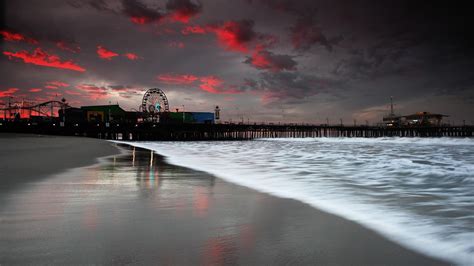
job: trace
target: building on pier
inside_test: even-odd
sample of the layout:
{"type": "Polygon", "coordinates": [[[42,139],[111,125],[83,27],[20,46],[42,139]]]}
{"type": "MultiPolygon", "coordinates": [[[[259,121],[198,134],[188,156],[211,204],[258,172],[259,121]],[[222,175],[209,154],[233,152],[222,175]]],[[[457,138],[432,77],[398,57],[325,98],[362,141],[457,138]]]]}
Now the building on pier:
{"type": "MultiPolygon", "coordinates": [[[[138,119],[137,112],[130,112],[123,109],[117,104],[113,105],[103,105],[87,106],[83,106],[79,108],[71,107],[65,109],[64,112],[65,120],[69,123],[79,124],[84,123],[108,123],[112,122],[129,123],[136,123],[138,119]]],[[[59,115],[62,121],[63,114],[61,109],[59,115]]]]}
{"type": "Polygon", "coordinates": [[[405,124],[409,126],[440,126],[442,121],[443,117],[448,117],[448,115],[438,114],[427,112],[417,112],[417,113],[409,115],[403,117],[405,120],[405,124]]]}

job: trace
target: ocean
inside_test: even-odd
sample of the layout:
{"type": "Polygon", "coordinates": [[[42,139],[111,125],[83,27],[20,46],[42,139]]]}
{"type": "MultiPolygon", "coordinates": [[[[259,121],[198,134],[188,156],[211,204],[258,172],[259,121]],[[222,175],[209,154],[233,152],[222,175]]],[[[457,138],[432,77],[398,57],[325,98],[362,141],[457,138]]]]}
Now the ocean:
{"type": "Polygon", "coordinates": [[[251,141],[215,142],[123,142],[131,145],[153,150],[164,156],[169,163],[207,172],[228,181],[281,197],[295,199],[325,211],[359,223],[404,246],[431,256],[448,260],[456,264],[467,265],[474,263],[474,139],[438,138],[434,139],[410,138],[318,138],[314,139],[260,139],[251,141]]]}

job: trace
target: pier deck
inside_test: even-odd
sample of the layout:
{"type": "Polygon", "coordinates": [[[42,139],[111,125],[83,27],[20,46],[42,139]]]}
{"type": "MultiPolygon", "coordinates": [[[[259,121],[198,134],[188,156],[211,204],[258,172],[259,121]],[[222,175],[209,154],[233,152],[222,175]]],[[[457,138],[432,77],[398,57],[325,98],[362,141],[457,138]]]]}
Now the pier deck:
{"type": "Polygon", "coordinates": [[[114,123],[107,124],[103,123],[69,124],[62,126],[58,123],[41,123],[35,124],[23,122],[0,122],[0,132],[10,132],[61,135],[74,135],[116,140],[170,140],[175,141],[198,140],[249,140],[257,138],[306,138],[329,137],[361,137],[365,138],[384,137],[474,137],[474,126],[450,126],[428,127],[390,127],[368,126],[305,125],[240,124],[171,124],[149,123],[134,124],[114,123]]]}

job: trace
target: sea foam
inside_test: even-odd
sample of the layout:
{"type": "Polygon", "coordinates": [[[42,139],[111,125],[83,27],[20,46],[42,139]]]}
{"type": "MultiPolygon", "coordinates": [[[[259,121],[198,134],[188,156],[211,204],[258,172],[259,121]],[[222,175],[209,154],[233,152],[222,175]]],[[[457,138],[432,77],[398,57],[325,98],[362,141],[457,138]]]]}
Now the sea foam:
{"type": "Polygon", "coordinates": [[[208,172],[231,182],[281,197],[296,199],[328,212],[336,214],[365,226],[408,248],[461,265],[470,265],[474,264],[474,140],[445,138],[430,139],[414,138],[380,138],[376,139],[356,138],[308,138],[304,139],[262,139],[251,141],[219,142],[121,142],[153,150],[166,157],[169,163],[208,172]]]}

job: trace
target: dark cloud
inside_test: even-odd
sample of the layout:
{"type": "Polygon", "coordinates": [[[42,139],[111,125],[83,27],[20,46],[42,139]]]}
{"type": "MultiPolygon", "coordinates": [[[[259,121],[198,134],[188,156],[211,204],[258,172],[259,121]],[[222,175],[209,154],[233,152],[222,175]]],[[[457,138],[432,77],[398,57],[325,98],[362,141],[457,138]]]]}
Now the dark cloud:
{"type": "Polygon", "coordinates": [[[158,8],[153,8],[149,7],[141,2],[137,0],[122,0],[123,12],[125,15],[129,17],[131,21],[137,24],[147,24],[160,21],[164,16],[158,8]]]}
{"type": "Polygon", "coordinates": [[[288,55],[279,54],[275,54],[269,51],[263,50],[258,50],[253,53],[252,57],[248,57],[244,62],[247,64],[249,64],[258,69],[265,70],[269,70],[275,72],[286,70],[296,70],[297,63],[292,56],[288,55]]]}
{"type": "Polygon", "coordinates": [[[188,23],[190,19],[198,15],[202,10],[203,5],[199,2],[194,2],[190,0],[169,0],[166,4],[166,9],[170,12],[168,15],[172,20],[181,22],[188,23]]]}
{"type": "Polygon", "coordinates": [[[292,28],[291,26],[291,37],[292,43],[294,48],[298,50],[308,50],[312,45],[317,44],[324,46],[327,50],[332,51],[332,45],[327,38],[323,33],[320,27],[311,23],[311,20],[307,20],[304,18],[300,18],[292,28]]]}
{"type": "Polygon", "coordinates": [[[224,46],[226,49],[236,51],[244,52],[248,52],[249,50],[248,44],[252,41],[256,39],[258,35],[254,30],[254,20],[241,20],[239,21],[229,21],[218,23],[211,24],[207,27],[209,31],[214,32],[220,44],[224,46]]]}
{"type": "Polygon", "coordinates": [[[263,100],[267,103],[278,102],[289,103],[304,102],[309,97],[322,93],[332,93],[331,90],[335,90],[342,85],[339,81],[334,80],[330,78],[324,78],[311,75],[307,75],[294,72],[261,72],[258,80],[251,79],[247,79],[245,83],[241,88],[245,90],[263,92],[263,100]]]}
{"type": "Polygon", "coordinates": [[[324,47],[329,51],[332,51],[334,45],[336,45],[343,39],[342,36],[327,37],[323,29],[318,20],[318,1],[301,1],[279,0],[274,1],[270,0],[260,0],[260,2],[278,11],[284,12],[293,15],[295,19],[294,25],[289,28],[291,41],[293,46],[296,50],[308,50],[313,46],[318,44],[324,47]]]}

